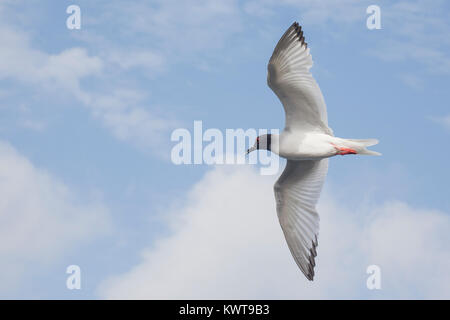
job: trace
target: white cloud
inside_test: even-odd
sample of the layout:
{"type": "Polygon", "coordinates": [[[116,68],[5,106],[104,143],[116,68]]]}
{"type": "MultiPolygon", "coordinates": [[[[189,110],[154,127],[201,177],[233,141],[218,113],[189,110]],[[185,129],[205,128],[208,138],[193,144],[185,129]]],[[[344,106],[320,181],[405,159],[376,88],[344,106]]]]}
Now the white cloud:
{"type": "Polygon", "coordinates": [[[0,37],[4,45],[4,49],[0,53],[0,78],[13,78],[22,82],[41,86],[54,89],[59,89],[64,88],[75,94],[80,90],[79,85],[81,79],[91,75],[98,75],[102,68],[102,61],[97,57],[93,57],[88,55],[85,49],[81,48],[73,48],[65,50],[58,54],[48,54],[32,48],[29,41],[28,36],[24,33],[2,25],[0,29],[0,37]]]}
{"type": "Polygon", "coordinates": [[[415,209],[402,202],[391,202],[375,206],[365,206],[358,203],[344,204],[325,191],[319,206],[321,217],[321,228],[315,282],[308,282],[297,268],[286,245],[276,217],[273,190],[274,177],[260,176],[253,170],[246,167],[218,167],[207,174],[190,192],[185,206],[172,211],[167,219],[172,231],[170,236],[160,239],[142,253],[142,261],[128,272],[106,280],[99,289],[99,294],[106,298],[179,298],[208,299],[307,298],[450,298],[449,282],[450,254],[448,249],[450,220],[449,215],[438,211],[415,209]],[[380,265],[382,273],[382,290],[377,292],[366,289],[366,267],[372,264],[380,265]]]}
{"type": "Polygon", "coordinates": [[[44,130],[46,126],[46,124],[44,121],[40,121],[35,119],[23,119],[19,121],[19,125],[25,128],[38,132],[40,132],[44,130]]]}
{"type": "Polygon", "coordinates": [[[150,50],[137,50],[131,51],[111,50],[107,50],[110,52],[105,56],[114,64],[119,65],[121,69],[127,70],[133,68],[142,68],[146,70],[146,74],[151,75],[155,73],[155,71],[159,71],[163,68],[165,63],[165,59],[163,55],[157,53],[150,50]]]}
{"type": "Polygon", "coordinates": [[[104,234],[110,230],[110,224],[108,211],[102,204],[96,203],[80,204],[70,189],[42,169],[37,168],[7,143],[0,141],[0,216],[0,279],[2,290],[12,291],[19,283],[25,271],[36,271],[40,266],[49,264],[62,255],[64,251],[89,241],[93,238],[104,234]]]}
{"type": "Polygon", "coordinates": [[[423,90],[424,86],[422,78],[419,77],[413,74],[406,73],[398,76],[401,81],[406,85],[411,88],[417,90],[423,90]]]}
{"type": "Polygon", "coordinates": [[[230,35],[238,31],[241,24],[241,13],[237,0],[159,0],[150,4],[146,1],[138,1],[131,3],[114,5],[109,7],[121,12],[122,20],[122,26],[130,30],[155,37],[158,45],[176,53],[173,57],[179,56],[180,53],[195,52],[206,49],[219,48],[223,47],[230,35]]]}
{"type": "MultiPolygon", "coordinates": [[[[445,1],[434,1],[432,6],[428,1],[417,0],[415,1],[400,1],[381,5],[382,19],[383,28],[390,31],[393,34],[388,38],[383,40],[377,48],[373,50],[373,54],[383,60],[390,61],[408,61],[411,63],[418,64],[423,67],[425,72],[432,74],[450,74],[450,58],[447,53],[450,49],[450,42],[447,35],[450,31],[450,25],[446,16],[445,1]]],[[[412,67],[417,69],[416,64],[412,67]]]]}
{"type": "MultiPolygon", "coordinates": [[[[376,4],[380,6],[382,30],[368,31],[374,35],[378,33],[386,35],[375,42],[369,53],[384,61],[406,61],[422,67],[420,69],[414,66],[417,72],[425,72],[431,74],[443,74],[448,75],[450,71],[450,58],[448,54],[450,47],[450,41],[448,35],[450,31],[450,26],[447,17],[446,1],[438,0],[432,2],[422,0],[398,1],[393,2],[383,1],[376,4]]],[[[317,1],[313,0],[263,0],[259,1],[247,1],[244,7],[245,12],[250,15],[266,17],[270,19],[280,7],[289,8],[298,16],[301,24],[325,27],[328,34],[333,34],[333,28],[330,28],[330,24],[336,24],[340,26],[344,24],[357,26],[361,32],[366,30],[366,20],[368,16],[365,9],[370,5],[374,5],[373,1],[349,0],[340,1],[330,0],[317,1]]]]}
{"type": "MultiPolygon", "coordinates": [[[[157,154],[161,153],[161,137],[167,133],[175,122],[163,116],[154,114],[145,104],[143,100],[146,95],[138,89],[127,89],[111,80],[110,68],[116,70],[118,65],[121,71],[125,71],[131,68],[142,67],[148,70],[156,70],[161,68],[164,60],[161,56],[150,51],[135,51],[126,53],[119,51],[112,51],[105,57],[89,55],[86,49],[75,47],[64,50],[57,54],[52,54],[33,48],[27,34],[4,25],[0,25],[0,37],[5,48],[0,53],[0,79],[11,79],[32,87],[32,94],[64,94],[65,98],[75,98],[91,111],[115,136],[122,140],[130,142],[146,150],[150,149],[157,154]],[[104,79],[108,77],[107,85],[94,88],[86,88],[81,85],[81,80],[96,77],[98,83],[102,84],[104,79]]],[[[23,125],[36,128],[37,120],[29,118],[23,125]]]]}
{"type": "Polygon", "coordinates": [[[450,113],[449,115],[440,117],[431,117],[429,118],[437,123],[442,125],[446,128],[450,130],[450,113]]]}
{"type": "Polygon", "coordinates": [[[169,130],[179,125],[178,121],[170,117],[156,114],[156,110],[149,111],[145,106],[144,100],[147,96],[139,90],[118,88],[109,94],[99,93],[91,93],[85,92],[82,98],[84,102],[91,110],[94,117],[100,120],[103,125],[110,130],[113,135],[119,140],[129,142],[145,151],[150,150],[155,154],[162,157],[166,157],[169,153],[167,145],[167,140],[169,130]]]}
{"type": "Polygon", "coordinates": [[[249,14],[259,16],[268,16],[272,15],[281,7],[288,7],[294,10],[302,24],[314,25],[323,25],[329,22],[338,23],[353,23],[357,21],[364,21],[365,11],[366,7],[362,1],[358,0],[341,0],[343,1],[327,0],[318,1],[312,0],[250,0],[245,3],[244,9],[249,14]]]}

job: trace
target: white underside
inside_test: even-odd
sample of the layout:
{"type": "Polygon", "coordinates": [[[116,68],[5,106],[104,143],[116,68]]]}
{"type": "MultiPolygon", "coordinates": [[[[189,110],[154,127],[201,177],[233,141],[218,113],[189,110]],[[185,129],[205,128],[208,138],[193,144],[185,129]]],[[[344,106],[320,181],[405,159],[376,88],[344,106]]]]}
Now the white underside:
{"type": "Polygon", "coordinates": [[[279,149],[272,150],[280,156],[289,160],[317,160],[327,158],[341,154],[340,148],[346,148],[354,150],[357,154],[368,155],[379,155],[379,153],[365,149],[366,147],[378,143],[378,141],[374,139],[361,140],[353,139],[345,139],[318,132],[296,132],[292,133],[288,131],[283,131],[279,138],[279,149]]]}

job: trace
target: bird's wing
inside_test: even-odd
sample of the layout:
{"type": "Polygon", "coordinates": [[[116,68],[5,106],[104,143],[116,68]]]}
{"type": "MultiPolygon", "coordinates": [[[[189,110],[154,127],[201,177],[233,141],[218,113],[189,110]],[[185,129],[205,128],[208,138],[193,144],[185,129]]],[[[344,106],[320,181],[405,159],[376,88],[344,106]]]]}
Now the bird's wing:
{"type": "Polygon", "coordinates": [[[301,26],[295,21],[281,38],[275,48],[268,65],[268,72],[267,81],[269,86],[279,98],[284,106],[286,117],[285,130],[320,131],[329,134],[333,134],[328,125],[326,106],[323,96],[319,87],[309,70],[313,64],[309,49],[305,40],[301,26]]]}
{"type": "Polygon", "coordinates": [[[316,249],[318,245],[319,216],[315,208],[327,173],[328,165],[328,159],[321,160],[308,160],[298,161],[288,160],[284,171],[274,186],[278,218],[287,242],[289,248],[298,266],[309,280],[313,280],[315,263],[314,259],[317,254],[316,249]]]}

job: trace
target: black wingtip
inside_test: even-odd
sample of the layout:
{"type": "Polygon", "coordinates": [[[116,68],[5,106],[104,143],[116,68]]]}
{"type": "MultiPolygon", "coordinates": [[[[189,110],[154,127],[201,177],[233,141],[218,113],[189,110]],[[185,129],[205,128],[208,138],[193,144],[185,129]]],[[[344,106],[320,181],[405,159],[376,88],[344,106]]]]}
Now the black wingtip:
{"type": "Polygon", "coordinates": [[[312,266],[310,264],[309,268],[309,272],[307,276],[307,278],[309,281],[313,281],[315,273],[314,274],[314,270],[312,266]]]}
{"type": "Polygon", "coordinates": [[[315,258],[317,255],[317,251],[316,249],[318,245],[317,235],[315,235],[315,239],[313,240],[312,241],[312,246],[310,249],[309,262],[308,269],[308,273],[306,276],[308,280],[313,281],[314,275],[315,275],[314,271],[314,267],[316,266],[315,262],[315,258]]]}
{"type": "Polygon", "coordinates": [[[305,49],[306,47],[307,49],[308,45],[305,40],[305,36],[304,38],[303,33],[302,27],[299,24],[299,23],[295,21],[292,25],[294,28],[297,34],[297,36],[302,45],[305,45],[305,49]]]}

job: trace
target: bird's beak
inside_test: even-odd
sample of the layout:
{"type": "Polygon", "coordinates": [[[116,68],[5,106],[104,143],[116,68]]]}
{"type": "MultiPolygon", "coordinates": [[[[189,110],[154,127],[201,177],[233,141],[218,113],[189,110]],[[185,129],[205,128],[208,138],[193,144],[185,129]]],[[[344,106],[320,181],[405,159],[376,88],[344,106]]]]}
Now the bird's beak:
{"type": "Polygon", "coordinates": [[[246,151],[246,155],[247,155],[251,152],[257,149],[256,148],[256,147],[253,146],[246,151]]]}

